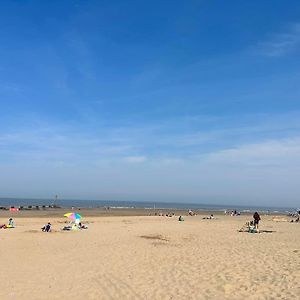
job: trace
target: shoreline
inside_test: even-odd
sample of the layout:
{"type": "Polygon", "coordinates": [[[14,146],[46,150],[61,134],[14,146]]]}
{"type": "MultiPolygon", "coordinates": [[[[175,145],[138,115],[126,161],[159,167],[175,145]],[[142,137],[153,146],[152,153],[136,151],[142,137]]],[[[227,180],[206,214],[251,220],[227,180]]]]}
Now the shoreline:
{"type": "Polygon", "coordinates": [[[18,208],[21,210],[32,210],[30,211],[43,210],[62,209],[71,210],[73,208],[77,210],[93,209],[94,210],[102,210],[108,208],[116,210],[116,209],[127,210],[147,210],[180,211],[190,210],[201,212],[216,212],[233,211],[235,210],[242,213],[242,214],[253,213],[257,211],[262,214],[286,214],[295,212],[298,208],[294,207],[280,207],[272,206],[240,205],[230,203],[224,204],[192,203],[187,203],[186,201],[180,202],[158,202],[153,199],[150,201],[144,201],[106,200],[92,200],[84,199],[86,200],[74,199],[52,199],[30,198],[10,198],[0,197],[0,212],[3,210],[8,210],[12,207],[18,208]]]}

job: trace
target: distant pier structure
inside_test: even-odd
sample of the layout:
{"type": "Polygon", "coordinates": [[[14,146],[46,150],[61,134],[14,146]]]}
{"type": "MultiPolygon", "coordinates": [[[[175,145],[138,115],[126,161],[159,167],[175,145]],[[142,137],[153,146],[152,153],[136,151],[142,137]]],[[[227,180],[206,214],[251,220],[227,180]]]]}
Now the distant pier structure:
{"type": "Polygon", "coordinates": [[[57,205],[58,195],[56,194],[55,196],[52,204],[51,207],[54,208],[59,207],[57,205]]]}

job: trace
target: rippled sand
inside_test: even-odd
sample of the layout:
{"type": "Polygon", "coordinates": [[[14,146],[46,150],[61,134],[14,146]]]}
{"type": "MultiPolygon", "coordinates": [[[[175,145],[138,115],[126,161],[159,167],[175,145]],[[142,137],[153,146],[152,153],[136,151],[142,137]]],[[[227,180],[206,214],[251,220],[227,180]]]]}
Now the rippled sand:
{"type": "Polygon", "coordinates": [[[38,299],[166,299],[299,299],[300,291],[300,224],[284,222],[273,222],[270,216],[262,218],[261,228],[270,232],[258,234],[239,233],[238,229],[250,218],[222,216],[215,220],[203,220],[202,216],[186,217],[184,222],[178,222],[177,218],[157,217],[147,217],[88,217],[89,229],[78,232],[60,232],[64,219],[56,218],[51,220],[54,226],[54,232],[48,234],[40,232],[39,228],[48,220],[44,218],[26,218],[16,219],[17,229],[0,230],[0,240],[1,246],[0,299],[38,299]]]}

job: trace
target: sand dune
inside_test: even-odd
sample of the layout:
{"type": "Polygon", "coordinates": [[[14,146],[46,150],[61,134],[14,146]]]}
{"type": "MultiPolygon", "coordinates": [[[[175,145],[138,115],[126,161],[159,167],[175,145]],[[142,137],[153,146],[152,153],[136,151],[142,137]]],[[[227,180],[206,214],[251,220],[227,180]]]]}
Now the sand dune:
{"type": "Polygon", "coordinates": [[[241,233],[237,231],[249,217],[236,217],[222,216],[215,220],[202,220],[202,216],[186,217],[184,222],[178,222],[177,218],[155,217],[136,217],[88,217],[89,229],[78,232],[61,232],[63,218],[51,219],[54,229],[53,233],[43,233],[38,229],[48,220],[44,218],[28,218],[16,219],[17,228],[9,230],[0,230],[0,238],[1,248],[0,299],[116,299],[278,299],[299,299],[300,291],[300,224],[273,222],[271,216],[263,217],[261,228],[273,232],[257,234],[241,233]]]}

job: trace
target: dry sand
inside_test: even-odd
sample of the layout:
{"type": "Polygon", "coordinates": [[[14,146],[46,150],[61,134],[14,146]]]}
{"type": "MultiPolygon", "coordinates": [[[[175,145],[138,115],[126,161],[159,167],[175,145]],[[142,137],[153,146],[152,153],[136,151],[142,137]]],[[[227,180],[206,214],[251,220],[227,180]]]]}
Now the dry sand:
{"type": "MultiPolygon", "coordinates": [[[[238,229],[250,218],[243,216],[239,217],[221,216],[214,220],[203,220],[202,216],[186,217],[184,222],[179,222],[174,218],[148,216],[94,217],[90,216],[83,221],[89,221],[89,229],[76,232],[60,232],[65,220],[60,217],[50,218],[54,231],[50,233],[43,233],[39,229],[48,219],[42,217],[30,218],[15,218],[17,229],[0,229],[1,253],[0,300],[17,299],[27,300],[60,299],[201,299],[300,299],[300,224],[284,222],[272,222],[272,216],[262,217],[261,228],[273,232],[257,234],[239,233],[238,229]]],[[[5,219],[1,218],[0,223],[5,223],[5,219]]]]}

